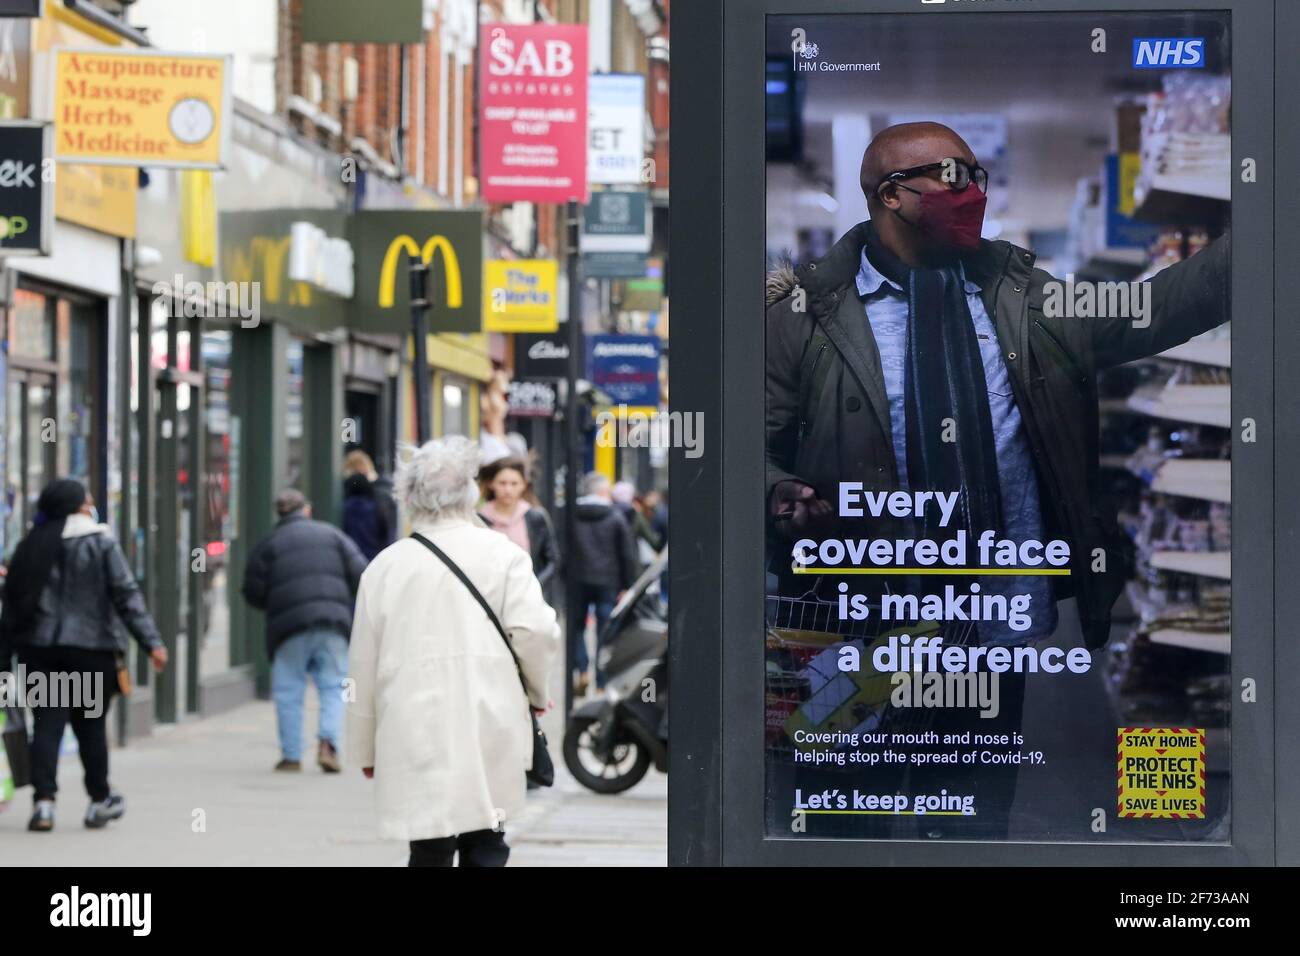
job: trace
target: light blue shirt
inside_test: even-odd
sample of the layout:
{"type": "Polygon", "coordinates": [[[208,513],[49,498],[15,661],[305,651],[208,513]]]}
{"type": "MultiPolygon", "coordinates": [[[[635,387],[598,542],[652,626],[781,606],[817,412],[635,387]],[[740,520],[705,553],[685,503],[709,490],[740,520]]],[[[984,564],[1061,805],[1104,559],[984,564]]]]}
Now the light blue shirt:
{"type": "MultiPolygon", "coordinates": [[[[1003,536],[1018,543],[1027,540],[1043,540],[1044,526],[1032,456],[994,325],[985,308],[979,285],[966,276],[963,267],[961,275],[982,358],[994,435],[1003,519],[1003,536]]],[[[864,248],[856,282],[879,353],[889,407],[891,430],[901,489],[908,489],[904,392],[904,380],[907,346],[908,296],[902,288],[879,273],[868,260],[864,248]]],[[[1048,576],[995,576],[981,580],[982,594],[1030,595],[1028,614],[1033,618],[1028,630],[1016,632],[1003,622],[982,622],[977,626],[982,644],[1020,645],[1054,633],[1058,621],[1048,576]]]]}

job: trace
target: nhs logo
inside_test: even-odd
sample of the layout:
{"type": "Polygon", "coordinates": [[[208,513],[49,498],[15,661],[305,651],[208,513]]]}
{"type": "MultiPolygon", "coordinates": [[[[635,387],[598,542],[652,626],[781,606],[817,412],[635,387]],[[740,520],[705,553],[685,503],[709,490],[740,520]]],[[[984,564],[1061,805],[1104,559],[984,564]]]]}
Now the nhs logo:
{"type": "Polygon", "coordinates": [[[1203,68],[1205,64],[1205,38],[1133,38],[1133,68],[1203,68]]]}

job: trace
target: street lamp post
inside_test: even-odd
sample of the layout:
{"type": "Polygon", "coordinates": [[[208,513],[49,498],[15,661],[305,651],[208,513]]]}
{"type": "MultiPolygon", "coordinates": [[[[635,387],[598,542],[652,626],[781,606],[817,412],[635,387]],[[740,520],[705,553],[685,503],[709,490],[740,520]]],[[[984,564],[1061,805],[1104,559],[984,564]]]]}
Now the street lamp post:
{"type": "MultiPolygon", "coordinates": [[[[565,482],[565,548],[566,562],[565,585],[565,610],[569,623],[586,619],[577,615],[577,606],[582,600],[580,583],[575,572],[576,538],[576,505],[582,461],[582,424],[580,420],[581,403],[577,385],[583,373],[583,336],[580,282],[581,278],[579,251],[579,204],[571,200],[566,207],[568,314],[567,318],[568,358],[565,413],[566,457],[565,482]]],[[[575,636],[567,635],[564,651],[564,685],[565,717],[573,710],[573,662],[570,657],[570,648],[575,636]]],[[[575,639],[582,640],[586,637],[580,632],[575,639]]]]}
{"type": "Polygon", "coordinates": [[[426,316],[429,305],[427,286],[429,267],[420,255],[411,255],[409,259],[410,275],[410,300],[412,327],[414,342],[414,372],[417,444],[422,445],[431,439],[430,416],[430,396],[431,388],[430,373],[427,358],[427,327],[426,316]]]}

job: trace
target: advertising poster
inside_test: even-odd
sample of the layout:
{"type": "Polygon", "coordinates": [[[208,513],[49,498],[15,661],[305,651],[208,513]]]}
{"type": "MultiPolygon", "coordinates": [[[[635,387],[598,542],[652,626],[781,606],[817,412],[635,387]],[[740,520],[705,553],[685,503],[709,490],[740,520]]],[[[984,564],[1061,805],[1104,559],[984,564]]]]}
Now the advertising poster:
{"type": "Polygon", "coordinates": [[[1231,576],[1230,109],[1233,105],[1228,13],[1024,13],[1007,14],[770,16],[767,21],[766,546],[765,709],[766,835],[780,839],[1231,843],[1230,768],[1231,650],[1231,576]],[[1112,226],[1117,205],[1130,209],[1135,227],[1119,247],[1112,226]],[[1130,176],[1116,177],[1116,155],[1138,156],[1130,176]],[[829,249],[808,241],[830,231],[829,249]]]}
{"type": "Polygon", "coordinates": [[[480,37],[480,179],[483,198],[489,202],[547,202],[586,201],[588,191],[587,174],[588,74],[587,27],[583,25],[517,25],[491,24],[482,26],[480,37]]]}

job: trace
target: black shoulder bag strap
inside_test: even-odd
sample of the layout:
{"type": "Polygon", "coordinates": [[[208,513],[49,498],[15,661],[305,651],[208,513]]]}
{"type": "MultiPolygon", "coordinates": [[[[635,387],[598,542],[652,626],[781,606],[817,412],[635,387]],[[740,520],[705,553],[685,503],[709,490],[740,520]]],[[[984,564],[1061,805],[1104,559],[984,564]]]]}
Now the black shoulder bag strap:
{"type": "MultiPolygon", "coordinates": [[[[504,629],[497,616],[480,592],[458,565],[430,540],[414,531],[411,536],[428,549],[455,575],[476,600],[493,624],[505,643],[514,661],[521,685],[527,700],[528,690],[517,655],[504,629]]],[[[529,712],[532,728],[532,768],[526,771],[526,777],[539,787],[551,787],[554,781],[554,766],[549,754],[547,740],[529,702],[529,712]]]]}

